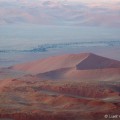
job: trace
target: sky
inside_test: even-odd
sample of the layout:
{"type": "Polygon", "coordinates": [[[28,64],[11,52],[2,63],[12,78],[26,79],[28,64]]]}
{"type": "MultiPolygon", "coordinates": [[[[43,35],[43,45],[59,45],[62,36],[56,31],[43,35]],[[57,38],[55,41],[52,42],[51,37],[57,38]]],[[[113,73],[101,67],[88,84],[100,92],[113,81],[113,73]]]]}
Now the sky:
{"type": "Polygon", "coordinates": [[[120,0],[0,0],[0,25],[13,24],[30,24],[49,25],[55,25],[82,26],[96,26],[115,27],[120,27],[120,0]]]}
{"type": "Polygon", "coordinates": [[[66,49],[75,50],[75,51],[83,45],[85,49],[90,46],[102,46],[106,47],[111,46],[120,46],[120,0],[0,0],[0,65],[11,65],[15,62],[22,61],[30,55],[31,57],[31,52],[39,52],[43,51],[43,54],[48,54],[50,51],[54,53],[56,52],[52,50],[58,50],[58,51],[66,49]]]}
{"type": "Polygon", "coordinates": [[[66,1],[79,2],[84,2],[88,3],[97,2],[97,3],[102,2],[119,2],[119,0],[68,0],[66,1]]]}

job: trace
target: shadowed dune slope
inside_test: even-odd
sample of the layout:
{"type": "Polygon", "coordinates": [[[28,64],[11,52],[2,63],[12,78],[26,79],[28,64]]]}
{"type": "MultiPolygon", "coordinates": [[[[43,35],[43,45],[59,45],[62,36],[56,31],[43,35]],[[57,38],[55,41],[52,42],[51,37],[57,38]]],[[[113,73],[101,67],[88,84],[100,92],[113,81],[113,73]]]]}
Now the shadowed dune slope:
{"type": "Polygon", "coordinates": [[[107,58],[93,54],[89,54],[87,58],[82,61],[76,66],[77,70],[87,70],[91,69],[89,70],[94,69],[98,69],[113,68],[120,68],[120,61],[115,60],[107,58]]]}

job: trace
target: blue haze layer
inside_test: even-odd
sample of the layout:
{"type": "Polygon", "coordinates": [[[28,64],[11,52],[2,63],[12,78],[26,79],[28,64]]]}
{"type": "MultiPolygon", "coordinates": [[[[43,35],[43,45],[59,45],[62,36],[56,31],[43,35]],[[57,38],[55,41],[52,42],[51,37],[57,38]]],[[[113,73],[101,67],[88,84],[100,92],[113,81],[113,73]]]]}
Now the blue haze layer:
{"type": "MultiPolygon", "coordinates": [[[[89,47],[113,47],[117,46],[119,49],[120,45],[120,28],[115,28],[95,27],[90,27],[60,26],[51,26],[31,25],[22,24],[20,25],[1,25],[0,28],[0,66],[3,65],[11,65],[20,62],[24,62],[23,58],[24,59],[30,59],[32,60],[30,56],[35,56],[33,55],[37,54],[37,56],[46,54],[47,55],[45,56],[50,55],[51,50],[52,51],[53,56],[56,51],[62,51],[64,54],[63,50],[65,49],[69,51],[73,49],[77,51],[81,48],[87,49],[89,47]]],[[[38,58],[35,55],[36,59],[38,58]]]]}

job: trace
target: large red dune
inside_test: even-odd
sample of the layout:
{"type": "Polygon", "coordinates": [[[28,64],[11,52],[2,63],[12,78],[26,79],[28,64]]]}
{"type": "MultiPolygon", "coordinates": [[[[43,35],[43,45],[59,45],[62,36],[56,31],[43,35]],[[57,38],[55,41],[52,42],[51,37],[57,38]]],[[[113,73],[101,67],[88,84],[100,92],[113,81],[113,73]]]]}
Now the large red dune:
{"type": "Polygon", "coordinates": [[[24,71],[26,71],[37,74],[40,73],[42,73],[55,70],[57,69],[66,68],[71,68],[76,67],[77,70],[88,70],[99,69],[116,68],[120,68],[120,61],[115,60],[103,57],[90,53],[83,53],[79,54],[74,54],[58,56],[48,57],[50,58],[40,59],[40,60],[28,63],[22,64],[17,65],[12,67],[12,69],[16,69],[24,71]]]}
{"type": "Polygon", "coordinates": [[[74,54],[58,56],[55,56],[40,60],[28,63],[16,65],[12,67],[11,68],[15,70],[19,70],[27,72],[32,74],[37,75],[40,77],[48,79],[79,79],[83,80],[87,79],[92,80],[90,79],[96,80],[103,79],[108,80],[112,79],[111,80],[115,78],[115,80],[119,79],[120,75],[120,61],[115,60],[103,57],[90,53],[84,53],[80,54],[74,54]]]}

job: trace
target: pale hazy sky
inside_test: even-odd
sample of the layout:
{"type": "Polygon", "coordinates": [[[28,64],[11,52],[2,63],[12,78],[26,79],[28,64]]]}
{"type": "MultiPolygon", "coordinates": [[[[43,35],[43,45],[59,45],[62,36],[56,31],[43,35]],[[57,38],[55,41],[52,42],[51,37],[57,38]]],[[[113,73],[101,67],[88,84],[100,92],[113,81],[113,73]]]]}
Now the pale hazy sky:
{"type": "Polygon", "coordinates": [[[120,0],[68,0],[66,1],[79,2],[86,2],[90,3],[94,2],[98,3],[96,2],[120,2],[120,0]]]}
{"type": "Polygon", "coordinates": [[[42,24],[49,25],[47,24],[61,25],[65,25],[90,26],[107,26],[111,27],[112,26],[116,27],[120,27],[120,0],[0,0],[0,25],[3,24],[16,24],[21,23],[38,24],[42,24]]]}

